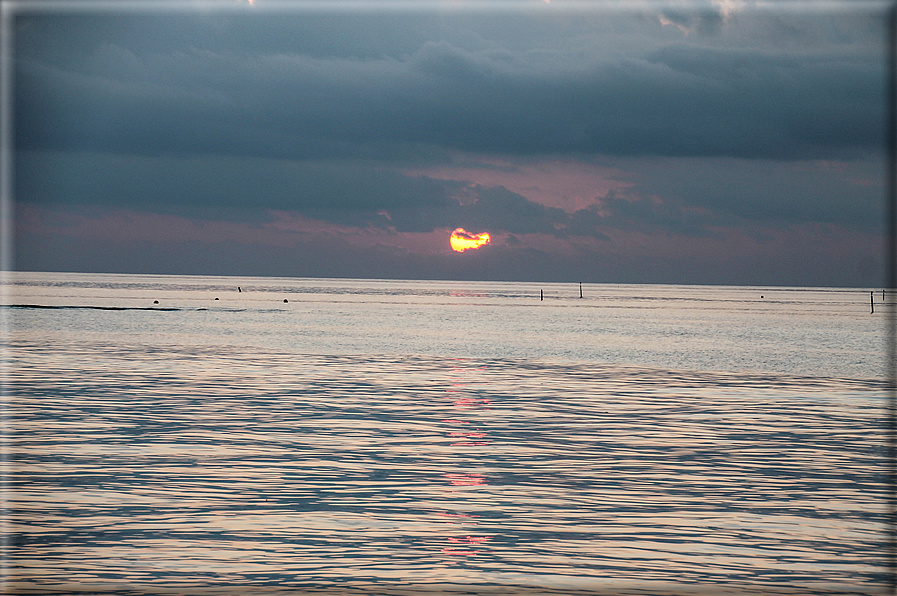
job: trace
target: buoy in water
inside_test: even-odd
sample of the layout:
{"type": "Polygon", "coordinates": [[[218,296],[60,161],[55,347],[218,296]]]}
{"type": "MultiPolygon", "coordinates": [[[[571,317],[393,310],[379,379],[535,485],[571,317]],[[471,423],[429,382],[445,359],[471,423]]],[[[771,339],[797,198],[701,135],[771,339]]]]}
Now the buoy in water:
{"type": "Polygon", "coordinates": [[[288,303],[288,300],[286,299],[283,300],[284,303],[288,303]]]}

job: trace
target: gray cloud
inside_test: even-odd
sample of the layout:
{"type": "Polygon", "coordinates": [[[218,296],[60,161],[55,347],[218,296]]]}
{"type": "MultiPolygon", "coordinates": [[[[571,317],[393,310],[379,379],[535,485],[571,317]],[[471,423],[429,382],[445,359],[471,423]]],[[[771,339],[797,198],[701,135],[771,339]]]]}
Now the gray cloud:
{"type": "MultiPolygon", "coordinates": [[[[62,55],[32,49],[38,45],[24,25],[16,71],[16,145],[21,149],[87,150],[143,154],[202,153],[266,156],[291,159],[402,155],[419,146],[520,155],[569,153],[580,154],[765,157],[774,159],[841,156],[876,151],[881,141],[881,55],[836,50],[809,56],[760,48],[726,48],[680,41],[637,53],[564,51],[551,44],[526,50],[507,49],[496,43],[461,41],[407,39],[377,54],[375,45],[364,56],[326,55],[308,50],[308,41],[289,51],[263,43],[250,52],[252,39],[237,39],[225,50],[219,37],[240,27],[212,27],[202,20],[183,17],[175,31],[195,43],[168,49],[129,42],[120,35],[79,46],[62,55]]],[[[144,17],[126,17],[129,26],[165,38],[173,25],[144,17]]],[[[103,18],[73,20],[71,27],[102,32],[103,18]]],[[[393,34],[382,18],[371,20],[393,34]]]]}
{"type": "Polygon", "coordinates": [[[106,205],[144,209],[178,206],[213,208],[232,207],[291,210],[299,212],[331,212],[349,220],[354,212],[373,213],[379,210],[426,209],[443,209],[458,202],[448,197],[460,184],[455,182],[435,180],[422,176],[406,176],[370,165],[307,161],[303,162],[227,156],[133,156],[97,153],[22,152],[17,155],[16,180],[17,199],[25,202],[106,205]]]}
{"type": "Polygon", "coordinates": [[[582,251],[560,258],[548,251],[514,244],[496,245],[458,255],[424,255],[380,245],[362,247],[349,245],[337,238],[317,237],[310,241],[299,238],[293,247],[258,244],[250,241],[208,243],[192,240],[157,242],[142,240],[118,242],[102,238],[71,237],[61,233],[48,236],[22,232],[15,237],[20,269],[65,271],[240,275],[430,279],[547,281],[570,282],[570,296],[576,296],[576,282],[671,283],[757,285],[821,285],[862,287],[880,284],[875,258],[868,255],[868,247],[852,247],[826,241],[808,245],[798,240],[773,251],[728,254],[711,248],[684,260],[672,251],[655,251],[649,254],[607,250],[602,252],[582,251]],[[829,266],[818,267],[820,253],[829,266]]]}
{"type": "Polygon", "coordinates": [[[784,161],[723,158],[705,159],[690,158],[637,160],[622,160],[619,166],[633,169],[638,183],[632,190],[642,197],[662,197],[665,203],[714,214],[718,224],[732,225],[742,221],[764,222],[785,225],[809,221],[840,224],[879,233],[882,225],[885,195],[883,160],[873,157],[866,159],[839,161],[784,161]]]}
{"type": "Polygon", "coordinates": [[[159,213],[202,214],[219,219],[245,219],[250,212],[257,220],[266,209],[293,211],[309,217],[342,225],[388,227],[400,232],[428,232],[438,228],[470,227],[512,232],[558,234],[570,220],[564,211],[535,203],[502,187],[485,187],[469,183],[400,174],[371,164],[245,159],[223,156],[201,156],[183,159],[170,156],[138,157],[91,153],[23,152],[18,155],[16,172],[18,200],[28,203],[126,207],[159,213]],[[454,196],[462,189],[468,195],[463,206],[454,196]]]}
{"type": "MultiPolygon", "coordinates": [[[[267,246],[218,246],[185,260],[183,246],[122,246],[119,270],[227,273],[234,264],[264,274],[423,276],[499,279],[564,279],[587,271],[593,279],[752,283],[854,283],[842,272],[867,256],[842,248],[880,231],[883,28],[874,10],[819,12],[744,12],[725,17],[713,6],[675,12],[677,3],[626,11],[513,13],[411,12],[192,13],[30,14],[23,9],[15,15],[15,195],[17,201],[49,208],[40,213],[112,208],[259,224],[280,210],[342,225],[414,232],[457,227],[509,234],[507,241],[452,261],[388,247],[319,246],[302,239],[300,257],[279,246],[285,267],[258,268],[267,246]],[[532,201],[523,184],[508,187],[436,178],[439,167],[464,162],[472,169],[492,164],[576,163],[614,170],[624,190],[588,194],[587,181],[570,185],[570,204],[598,203],[570,214],[532,201]],[[817,256],[814,246],[797,246],[791,266],[767,261],[768,277],[744,277],[757,268],[749,255],[712,254],[695,263],[661,248],[663,238],[715,247],[727,229],[738,237],[783,242],[780,230],[811,229],[817,223],[852,228],[818,262],[816,279],[802,263],[817,256]],[[643,255],[622,254],[613,240],[630,231],[649,239],[643,255]],[[527,234],[552,235],[569,249],[564,258],[536,248],[527,234]],[[434,177],[400,173],[429,171],[434,177]]],[[[54,237],[39,226],[16,239],[28,267],[110,268],[114,240],[54,237]],[[37,246],[51,247],[44,261],[37,246]]]]}
{"type": "Polygon", "coordinates": [[[717,235],[711,230],[716,226],[731,225],[741,223],[733,218],[715,213],[686,208],[678,202],[653,200],[629,193],[620,193],[611,190],[600,203],[574,213],[568,232],[581,235],[595,235],[589,231],[600,226],[607,229],[638,231],[650,234],[676,234],[697,238],[717,235]]]}
{"type": "Polygon", "coordinates": [[[718,31],[723,24],[724,19],[719,10],[709,5],[704,6],[697,9],[691,5],[683,7],[674,6],[664,7],[660,14],[661,22],[673,24],[680,28],[683,32],[690,33],[698,32],[705,33],[718,31]]]}
{"type": "Polygon", "coordinates": [[[391,228],[398,232],[428,232],[438,228],[461,227],[511,233],[605,238],[608,229],[687,235],[695,238],[714,234],[713,229],[761,222],[778,226],[811,221],[844,225],[880,233],[882,209],[881,165],[871,159],[854,162],[785,162],[721,159],[622,160],[619,166],[634,171],[637,182],[626,191],[612,191],[591,207],[571,214],[543,205],[502,187],[398,173],[379,162],[349,161],[296,161],[226,156],[130,156],[109,154],[25,151],[17,155],[15,176],[17,200],[27,203],[128,207],[132,209],[219,219],[265,220],[267,210],[283,210],[346,226],[391,228]]]}

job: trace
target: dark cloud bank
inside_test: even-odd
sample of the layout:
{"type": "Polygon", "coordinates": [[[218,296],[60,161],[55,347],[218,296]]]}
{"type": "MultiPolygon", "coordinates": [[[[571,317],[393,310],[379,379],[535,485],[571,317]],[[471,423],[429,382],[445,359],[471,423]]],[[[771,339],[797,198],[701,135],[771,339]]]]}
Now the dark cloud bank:
{"type": "MultiPolygon", "coordinates": [[[[407,53],[348,56],[315,55],[287,46],[266,52],[194,45],[217,32],[202,19],[194,19],[195,43],[148,49],[119,35],[105,40],[102,31],[122,28],[122,17],[71,19],[72,33],[62,23],[53,28],[77,37],[82,55],[62,58],[27,46],[51,16],[25,22],[18,29],[22,47],[16,70],[16,146],[21,149],[156,154],[200,153],[297,159],[372,156],[387,150],[402,155],[420,145],[450,150],[517,155],[576,154],[706,156],[787,159],[850,157],[877,149],[882,141],[882,67],[880,57],[844,52],[793,55],[757,48],[668,45],[634,56],[596,47],[592,55],[569,54],[553,49],[514,51],[495,47],[476,49],[457,47],[445,40],[427,41],[407,53]]],[[[144,19],[143,36],[168,39],[170,29],[190,17],[144,19]]],[[[295,17],[297,38],[309,30],[302,17],[295,17]]],[[[331,29],[340,28],[341,20],[336,15],[324,21],[331,29]]],[[[229,35],[227,18],[222,17],[220,37],[229,35]]],[[[384,15],[372,19],[391,23],[396,16],[384,15]]]]}
{"type": "Polygon", "coordinates": [[[173,245],[130,243],[65,234],[50,226],[21,228],[16,239],[19,268],[238,274],[560,280],[837,285],[877,284],[876,252],[855,239],[880,237],[883,45],[879,10],[802,14],[749,11],[731,18],[703,9],[661,15],[648,12],[544,13],[503,11],[493,14],[306,11],[192,14],[19,13],[15,20],[15,190],[17,203],[57,212],[110,209],[262,224],[278,209],[341,226],[421,233],[458,227],[507,235],[508,241],[468,255],[427,255],[381,246],[365,248],[301,237],[289,249],[232,240],[213,246],[186,239],[173,245]],[[570,213],[501,187],[402,172],[456,162],[459,155],[499,157],[511,165],[548,158],[613,165],[627,172],[625,190],[585,197],[593,205],[570,213]],[[629,250],[619,243],[624,234],[655,237],[709,242],[734,235],[766,242],[791,226],[799,231],[778,256],[737,247],[714,255],[629,250]],[[533,233],[569,242],[564,255],[520,241],[533,233]],[[802,238],[814,228],[832,232],[815,247],[802,238]]]}

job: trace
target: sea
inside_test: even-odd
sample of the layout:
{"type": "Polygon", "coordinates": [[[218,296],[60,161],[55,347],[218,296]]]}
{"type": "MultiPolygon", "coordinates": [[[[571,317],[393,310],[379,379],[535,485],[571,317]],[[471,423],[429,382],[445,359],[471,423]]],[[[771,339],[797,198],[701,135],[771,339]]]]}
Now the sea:
{"type": "Polygon", "coordinates": [[[478,594],[579,595],[889,594],[886,465],[886,295],[866,289],[233,277],[15,272],[0,283],[4,337],[5,592],[16,594],[478,594]]]}

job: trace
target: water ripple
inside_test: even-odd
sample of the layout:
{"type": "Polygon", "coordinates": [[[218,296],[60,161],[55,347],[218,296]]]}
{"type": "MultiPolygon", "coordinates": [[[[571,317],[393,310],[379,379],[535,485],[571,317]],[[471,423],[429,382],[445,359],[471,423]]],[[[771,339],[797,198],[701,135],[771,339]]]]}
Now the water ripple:
{"type": "Polygon", "coordinates": [[[14,480],[11,497],[15,555],[10,584],[13,589],[64,592],[72,587],[151,593],[194,593],[201,589],[313,588],[454,590],[466,585],[538,587],[544,592],[604,589],[643,595],[705,586],[762,593],[874,592],[884,587],[883,387],[871,382],[737,373],[699,373],[630,366],[555,363],[526,360],[295,354],[254,348],[152,349],[81,342],[79,351],[47,353],[40,344],[17,339],[13,346],[11,419],[14,480]]]}

